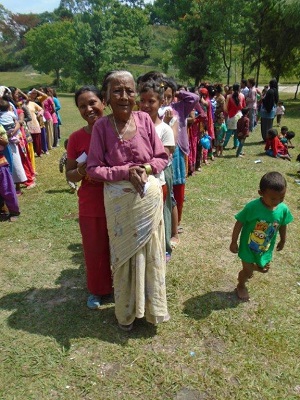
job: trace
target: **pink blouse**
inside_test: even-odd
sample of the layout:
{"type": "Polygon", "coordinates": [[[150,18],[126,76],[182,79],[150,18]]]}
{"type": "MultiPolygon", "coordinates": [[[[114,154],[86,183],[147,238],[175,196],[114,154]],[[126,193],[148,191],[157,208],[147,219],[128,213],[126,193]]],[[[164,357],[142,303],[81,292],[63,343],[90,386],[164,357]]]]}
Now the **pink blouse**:
{"type": "Polygon", "coordinates": [[[110,121],[108,117],[100,118],[95,124],[93,128],[91,143],[87,163],[87,171],[90,177],[95,180],[114,181],[129,180],[129,167],[145,164],[150,164],[152,168],[153,174],[158,174],[167,166],[168,160],[168,156],[164,149],[163,145],[156,133],[154,125],[148,114],[139,111],[132,113],[133,115],[137,130],[136,135],[129,140],[119,140],[115,133],[110,121]]]}
{"type": "Polygon", "coordinates": [[[44,115],[45,118],[48,122],[48,120],[52,120],[52,114],[55,113],[55,108],[54,103],[51,97],[47,97],[47,99],[43,101],[44,115]]]}

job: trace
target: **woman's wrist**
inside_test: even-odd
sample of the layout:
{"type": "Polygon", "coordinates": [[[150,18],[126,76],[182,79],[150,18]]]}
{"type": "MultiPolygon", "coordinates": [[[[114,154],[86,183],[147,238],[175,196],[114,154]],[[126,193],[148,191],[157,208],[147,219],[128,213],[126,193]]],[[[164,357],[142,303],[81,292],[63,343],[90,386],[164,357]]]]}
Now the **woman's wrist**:
{"type": "Polygon", "coordinates": [[[81,172],[79,167],[77,167],[76,170],[79,176],[81,177],[85,177],[86,176],[86,172],[83,173],[81,172]]]}

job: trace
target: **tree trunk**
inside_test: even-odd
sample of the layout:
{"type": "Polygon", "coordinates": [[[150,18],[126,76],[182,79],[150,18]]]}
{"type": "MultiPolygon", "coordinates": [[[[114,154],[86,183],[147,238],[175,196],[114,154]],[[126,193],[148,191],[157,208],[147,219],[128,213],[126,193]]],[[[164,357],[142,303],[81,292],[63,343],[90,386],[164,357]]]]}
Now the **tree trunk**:
{"type": "Polygon", "coordinates": [[[227,85],[231,84],[230,83],[230,79],[231,67],[230,64],[227,68],[227,85]]]}
{"type": "Polygon", "coordinates": [[[297,98],[298,91],[300,84],[300,80],[297,85],[296,90],[294,97],[295,101],[297,98]]]}
{"type": "Polygon", "coordinates": [[[244,79],[245,75],[245,55],[246,47],[244,43],[243,47],[242,56],[242,66],[241,75],[241,79],[244,79]]]}

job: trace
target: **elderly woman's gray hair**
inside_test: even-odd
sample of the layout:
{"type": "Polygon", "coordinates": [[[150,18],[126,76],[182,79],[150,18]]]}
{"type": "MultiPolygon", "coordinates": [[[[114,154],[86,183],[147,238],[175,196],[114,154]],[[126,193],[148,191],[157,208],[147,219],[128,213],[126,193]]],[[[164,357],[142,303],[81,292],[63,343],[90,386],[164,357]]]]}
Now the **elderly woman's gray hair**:
{"type": "Polygon", "coordinates": [[[105,99],[106,103],[109,104],[110,94],[110,88],[111,82],[113,79],[120,78],[128,78],[132,79],[134,83],[134,87],[135,87],[135,83],[133,75],[128,71],[124,70],[113,70],[108,72],[105,76],[103,80],[101,91],[104,99],[105,99]]]}

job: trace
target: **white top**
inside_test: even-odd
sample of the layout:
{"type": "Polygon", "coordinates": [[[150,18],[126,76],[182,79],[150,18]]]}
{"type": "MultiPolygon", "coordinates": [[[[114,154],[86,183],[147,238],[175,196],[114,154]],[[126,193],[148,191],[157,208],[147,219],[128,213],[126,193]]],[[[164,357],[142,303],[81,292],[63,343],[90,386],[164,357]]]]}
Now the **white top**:
{"type": "MultiPolygon", "coordinates": [[[[158,136],[162,142],[164,146],[175,146],[175,141],[173,131],[171,127],[169,125],[162,121],[160,124],[155,126],[155,129],[158,136]]],[[[164,171],[162,171],[158,176],[158,177],[160,181],[161,185],[163,185],[167,182],[165,182],[164,171]]],[[[172,163],[172,158],[170,155],[169,159],[168,166],[172,163]]]]}

